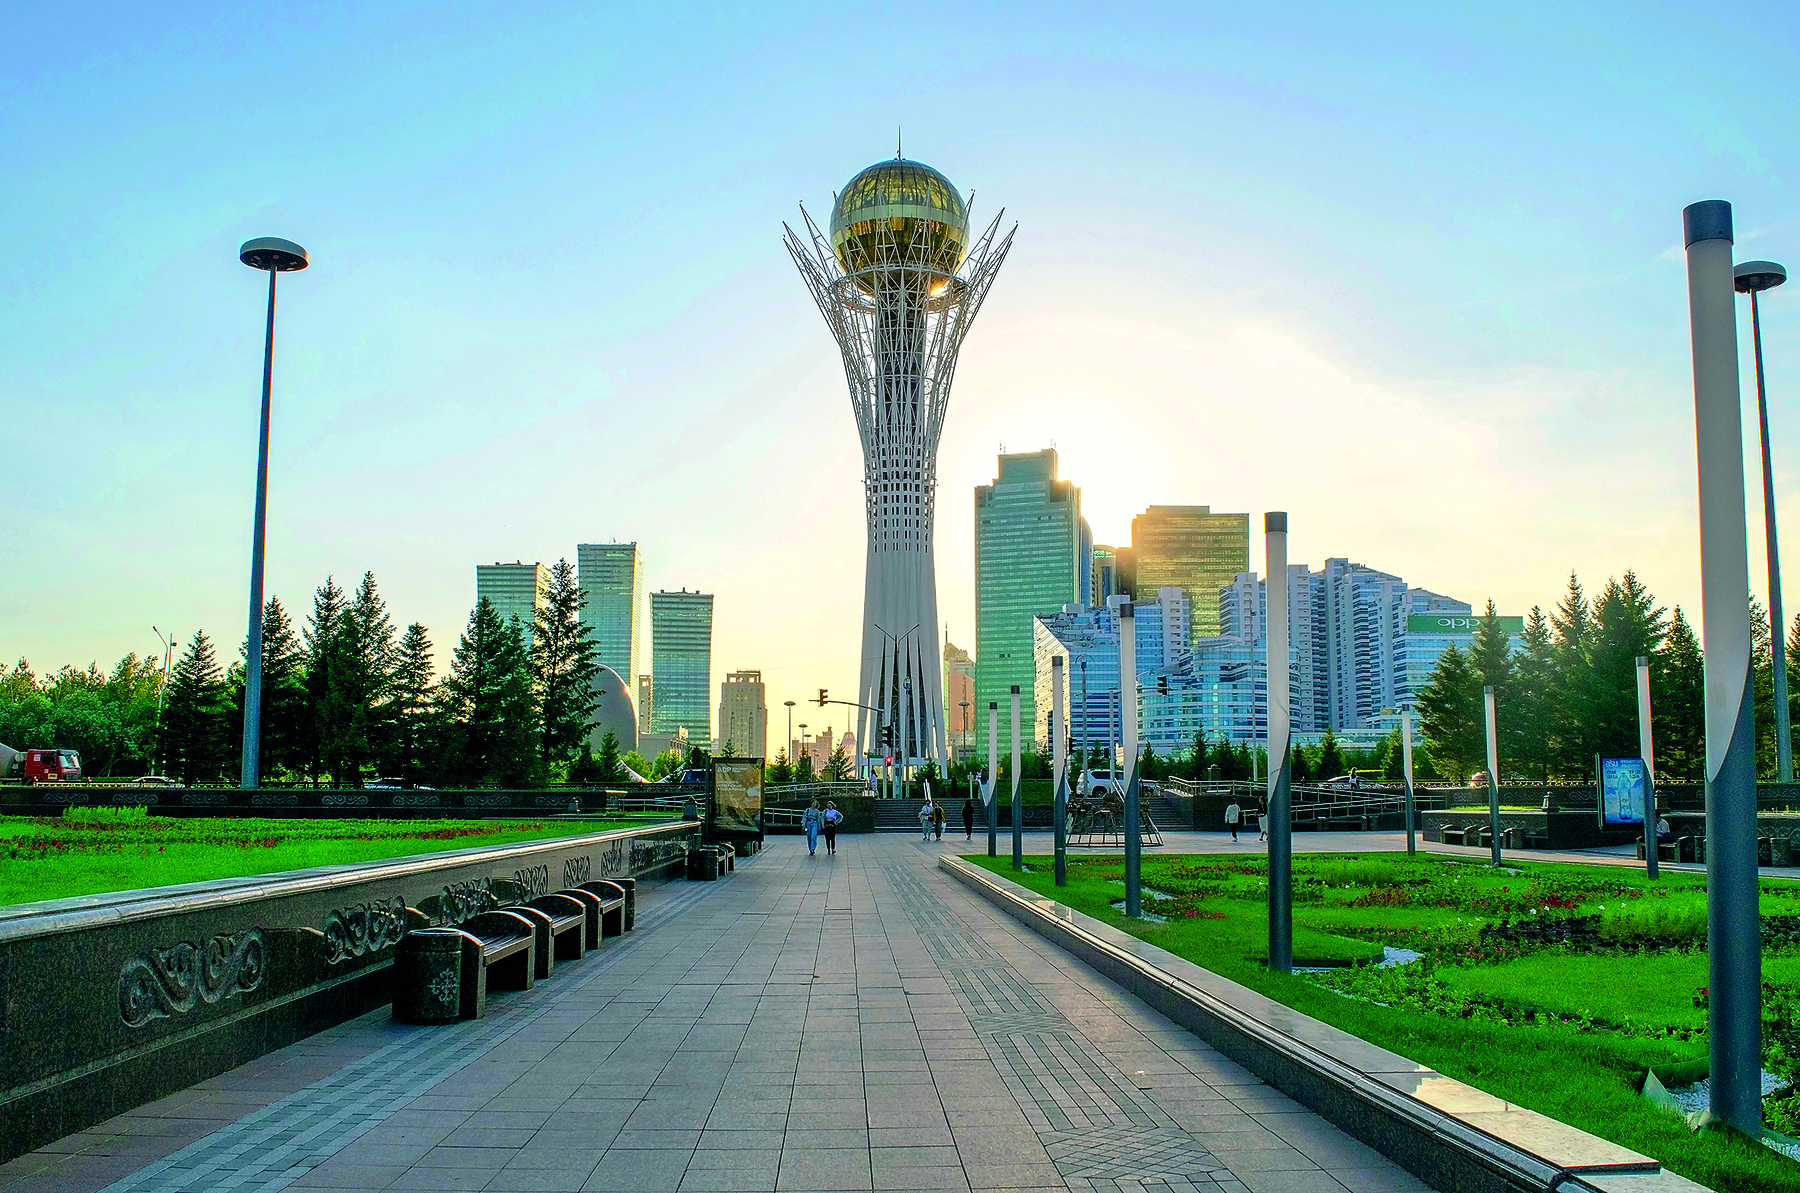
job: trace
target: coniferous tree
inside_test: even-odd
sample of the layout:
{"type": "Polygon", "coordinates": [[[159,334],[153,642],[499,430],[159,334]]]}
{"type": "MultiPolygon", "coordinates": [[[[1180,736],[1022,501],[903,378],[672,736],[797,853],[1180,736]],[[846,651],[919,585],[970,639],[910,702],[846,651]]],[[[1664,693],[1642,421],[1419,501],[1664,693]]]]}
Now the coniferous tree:
{"type": "Polygon", "coordinates": [[[1320,780],[1327,780],[1344,775],[1346,764],[1345,759],[1333,732],[1328,726],[1319,746],[1315,777],[1320,780]]]}
{"type": "Polygon", "coordinates": [[[576,570],[565,557],[552,567],[543,603],[538,610],[531,645],[531,664],[541,716],[538,747],[541,761],[546,767],[570,759],[594,726],[593,714],[597,701],[593,685],[601,667],[598,645],[592,639],[592,628],[580,615],[589,598],[578,582],[576,570]]]}
{"type": "Polygon", "coordinates": [[[810,751],[803,751],[799,756],[794,775],[794,782],[802,784],[810,784],[817,780],[811,756],[810,751]]]}
{"type": "Polygon", "coordinates": [[[767,766],[765,774],[765,783],[772,785],[793,783],[793,768],[789,761],[786,746],[779,750],[774,761],[767,766]]]}
{"type": "Polygon", "coordinates": [[[393,668],[390,675],[383,772],[413,782],[439,778],[431,762],[440,754],[435,748],[437,734],[433,647],[425,626],[415,622],[406,627],[395,652],[393,668]]]}
{"type": "Polygon", "coordinates": [[[1610,580],[1594,604],[1588,659],[1587,702],[1585,713],[1588,723],[1587,740],[1593,751],[1612,757],[1635,757],[1639,748],[1636,657],[1651,657],[1653,685],[1657,663],[1656,652],[1666,632],[1666,614],[1629,569],[1621,582],[1610,580]]]}
{"type": "Polygon", "coordinates": [[[1457,782],[1462,782],[1482,766],[1485,758],[1485,716],[1483,708],[1480,676],[1471,663],[1470,656],[1453,643],[1441,655],[1429,681],[1418,697],[1421,733],[1438,768],[1450,770],[1457,782]]]}
{"type": "Polygon", "coordinates": [[[343,591],[329,575],[325,584],[316,590],[313,610],[302,636],[305,652],[304,686],[307,706],[300,722],[298,751],[302,765],[315,787],[329,771],[335,731],[335,677],[338,667],[339,641],[347,611],[343,591]]]}
{"type": "MultiPolygon", "coordinates": [[[[259,771],[264,781],[302,764],[299,752],[304,739],[307,704],[304,682],[305,657],[293,625],[277,597],[270,597],[265,605],[262,629],[262,684],[259,737],[259,771]]],[[[233,668],[229,681],[231,714],[231,753],[240,763],[245,701],[245,681],[248,640],[240,645],[240,664],[233,668]]]]}
{"type": "MultiPolygon", "coordinates": [[[[1591,668],[1588,655],[1593,626],[1590,607],[1576,573],[1571,572],[1565,597],[1549,615],[1554,636],[1555,665],[1550,689],[1551,701],[1547,714],[1554,757],[1553,769],[1562,774],[1589,774],[1595,751],[1587,711],[1592,705],[1591,668]]],[[[1438,758],[1440,766],[1449,765],[1449,758],[1438,758]]]]}
{"type": "Polygon", "coordinates": [[[216,782],[221,778],[228,756],[229,709],[225,701],[224,677],[206,633],[197,630],[172,675],[164,712],[159,754],[165,773],[188,785],[216,782]]]}
{"type": "Polygon", "coordinates": [[[365,572],[343,619],[336,670],[332,678],[334,715],[331,755],[336,759],[332,773],[339,786],[360,786],[365,766],[383,754],[394,711],[391,705],[392,674],[396,658],[395,631],[384,601],[379,593],[372,572],[365,572]]]}
{"type": "Polygon", "coordinates": [[[620,744],[614,731],[608,729],[603,735],[599,752],[596,758],[596,782],[604,784],[616,784],[624,781],[626,777],[621,761],[620,744]]]}
{"type": "Polygon", "coordinates": [[[1317,775],[1307,749],[1299,743],[1295,743],[1290,747],[1289,778],[1290,785],[1310,783],[1317,775]]]}
{"type": "Polygon", "coordinates": [[[1541,782],[1549,781],[1554,758],[1551,740],[1553,729],[1557,658],[1551,625],[1540,607],[1534,605],[1527,619],[1522,636],[1523,649],[1517,660],[1513,681],[1515,693],[1513,704],[1517,733],[1512,742],[1513,758],[1521,770],[1541,782]]]}
{"type": "Polygon", "coordinates": [[[1751,661],[1754,702],[1754,739],[1756,750],[1756,771],[1759,781],[1771,781],[1777,776],[1773,710],[1773,647],[1770,620],[1767,610],[1752,595],[1749,612],[1752,646],[1751,661]]]}
{"type": "Polygon", "coordinates": [[[1700,643],[1680,608],[1676,608],[1652,675],[1653,706],[1652,711],[1655,740],[1655,762],[1658,773],[1676,779],[1693,781],[1704,780],[1705,751],[1704,706],[1704,668],[1700,643]]]}
{"type": "Polygon", "coordinates": [[[454,653],[451,671],[444,685],[445,709],[454,727],[454,748],[450,752],[450,780],[460,785],[522,786],[530,782],[535,769],[537,726],[529,665],[521,629],[515,620],[503,620],[488,599],[481,598],[454,653]]]}
{"type": "Polygon", "coordinates": [[[827,761],[823,774],[827,782],[847,782],[853,775],[853,766],[840,741],[827,761]]]}

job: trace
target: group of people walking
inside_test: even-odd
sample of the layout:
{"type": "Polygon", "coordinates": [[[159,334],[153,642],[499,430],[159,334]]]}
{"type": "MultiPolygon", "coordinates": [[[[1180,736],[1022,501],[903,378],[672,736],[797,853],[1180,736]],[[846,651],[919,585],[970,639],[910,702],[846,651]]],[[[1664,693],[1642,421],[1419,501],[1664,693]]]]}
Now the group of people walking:
{"type": "MultiPolygon", "coordinates": [[[[928,797],[919,812],[919,819],[923,841],[942,840],[947,816],[941,804],[928,797]]],[[[967,839],[972,839],[977,809],[971,796],[966,799],[962,809],[962,815],[967,839]]]]}
{"type": "Polygon", "coordinates": [[[828,855],[835,855],[836,834],[844,815],[832,801],[826,801],[822,807],[819,799],[814,799],[802,815],[802,826],[806,834],[810,856],[815,855],[819,839],[823,834],[828,855]]]}

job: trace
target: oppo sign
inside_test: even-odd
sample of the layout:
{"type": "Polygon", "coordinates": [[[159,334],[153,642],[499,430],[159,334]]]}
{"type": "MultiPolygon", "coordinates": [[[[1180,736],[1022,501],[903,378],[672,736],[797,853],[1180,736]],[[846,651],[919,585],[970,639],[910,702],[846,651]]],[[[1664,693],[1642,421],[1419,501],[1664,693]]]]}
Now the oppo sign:
{"type": "MultiPolygon", "coordinates": [[[[1407,631],[1411,634],[1444,635],[1473,635],[1483,619],[1480,615],[1448,615],[1414,614],[1407,617],[1407,631]]],[[[1498,619],[1501,626],[1509,635],[1523,633],[1525,619],[1521,616],[1502,616],[1498,619]]]]}

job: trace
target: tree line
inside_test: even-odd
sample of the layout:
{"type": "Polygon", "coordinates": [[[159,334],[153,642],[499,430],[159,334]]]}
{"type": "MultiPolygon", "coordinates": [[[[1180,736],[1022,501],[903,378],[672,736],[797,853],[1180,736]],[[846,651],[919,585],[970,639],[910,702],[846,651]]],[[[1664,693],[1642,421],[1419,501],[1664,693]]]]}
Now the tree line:
{"type": "MultiPolygon", "coordinates": [[[[1631,570],[1611,580],[1591,599],[1573,572],[1561,602],[1548,614],[1533,606],[1516,651],[1490,600],[1468,650],[1452,645],[1443,654],[1417,703],[1424,748],[1415,761],[1417,775],[1463,782],[1486,768],[1484,686],[1495,687],[1497,743],[1502,779],[1592,781],[1595,756],[1636,757],[1639,747],[1636,658],[1649,659],[1654,761],[1659,778],[1698,782],[1705,774],[1704,667],[1700,641],[1678,605],[1670,615],[1631,570]]],[[[1751,596],[1752,660],[1759,778],[1775,778],[1772,631],[1766,610],[1751,596]]],[[[1796,618],[1783,646],[1789,671],[1800,669],[1800,616],[1796,618]]],[[[1800,692],[1790,693],[1790,715],[1800,720],[1800,692]]]]}
{"type": "MultiPolygon", "coordinates": [[[[554,779],[617,783],[632,760],[609,733],[596,754],[587,746],[597,700],[592,684],[601,664],[591,628],[580,618],[586,599],[572,565],[564,559],[551,568],[548,585],[530,630],[516,618],[503,618],[486,598],[478,602],[453,650],[448,673],[436,678],[435,647],[424,624],[395,625],[371,572],[349,593],[329,577],[316,591],[305,624],[297,627],[277,597],[263,611],[260,762],[265,781],[354,787],[378,775],[430,786],[535,786],[554,779]]],[[[150,768],[185,783],[233,782],[241,770],[247,640],[232,666],[223,665],[208,634],[196,631],[172,669],[156,716],[160,669],[132,654],[110,674],[65,670],[40,683],[23,661],[0,680],[0,740],[19,748],[54,745],[81,750],[87,772],[97,777],[150,768]]]]}

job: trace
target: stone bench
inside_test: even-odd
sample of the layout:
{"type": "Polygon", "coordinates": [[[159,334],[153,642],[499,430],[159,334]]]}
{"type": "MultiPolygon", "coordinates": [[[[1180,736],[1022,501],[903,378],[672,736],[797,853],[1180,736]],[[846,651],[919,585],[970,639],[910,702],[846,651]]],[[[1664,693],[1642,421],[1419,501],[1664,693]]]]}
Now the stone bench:
{"type": "Polygon", "coordinates": [[[402,938],[396,951],[394,1017],[406,1022],[429,1024],[484,1017],[488,988],[529,990],[535,982],[538,926],[533,919],[509,910],[496,910],[475,915],[458,927],[415,929],[402,938]]]}
{"type": "Polygon", "coordinates": [[[587,947],[589,913],[587,905],[576,896],[564,892],[541,896],[522,905],[503,909],[530,917],[536,926],[537,938],[536,976],[541,979],[551,976],[556,961],[572,961],[581,959],[587,947]]]}
{"type": "Polygon", "coordinates": [[[614,880],[594,880],[564,893],[581,896],[593,900],[594,918],[590,932],[589,948],[597,948],[603,938],[623,935],[631,927],[627,911],[629,901],[626,889],[614,880]]]}
{"type": "Polygon", "coordinates": [[[687,855],[687,876],[688,880],[713,881],[725,877],[728,872],[729,860],[725,850],[717,846],[708,845],[689,848],[687,855]]]}

